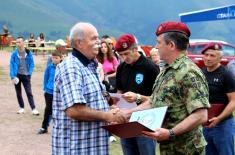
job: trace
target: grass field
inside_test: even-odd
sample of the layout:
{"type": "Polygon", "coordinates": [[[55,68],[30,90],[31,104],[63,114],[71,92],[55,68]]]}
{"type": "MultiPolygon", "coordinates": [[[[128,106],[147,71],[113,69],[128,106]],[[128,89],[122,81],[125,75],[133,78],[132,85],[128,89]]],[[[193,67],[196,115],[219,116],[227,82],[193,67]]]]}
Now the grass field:
{"type": "MultiPolygon", "coordinates": [[[[117,141],[115,142],[111,142],[110,147],[110,155],[122,155],[123,154],[122,151],[120,141],[120,139],[116,137],[117,141]]],[[[160,155],[159,150],[159,146],[157,143],[156,150],[156,155],[160,155]]]]}

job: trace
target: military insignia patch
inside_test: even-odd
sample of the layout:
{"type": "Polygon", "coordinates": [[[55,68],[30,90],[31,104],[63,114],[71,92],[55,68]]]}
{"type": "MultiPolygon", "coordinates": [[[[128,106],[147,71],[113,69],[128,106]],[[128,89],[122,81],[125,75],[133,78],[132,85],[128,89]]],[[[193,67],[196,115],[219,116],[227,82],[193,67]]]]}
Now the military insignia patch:
{"type": "Polygon", "coordinates": [[[161,31],[163,27],[161,26],[159,26],[158,31],[161,31]]]}
{"type": "Polygon", "coordinates": [[[214,48],[215,50],[219,50],[219,45],[217,44],[215,44],[214,48]]]}
{"type": "Polygon", "coordinates": [[[136,77],[135,80],[137,84],[141,84],[143,82],[144,76],[143,74],[139,73],[137,75],[136,73],[136,77]]]}
{"type": "Polygon", "coordinates": [[[123,44],[122,42],[122,46],[125,50],[128,46],[126,42],[125,41],[123,44]]]}

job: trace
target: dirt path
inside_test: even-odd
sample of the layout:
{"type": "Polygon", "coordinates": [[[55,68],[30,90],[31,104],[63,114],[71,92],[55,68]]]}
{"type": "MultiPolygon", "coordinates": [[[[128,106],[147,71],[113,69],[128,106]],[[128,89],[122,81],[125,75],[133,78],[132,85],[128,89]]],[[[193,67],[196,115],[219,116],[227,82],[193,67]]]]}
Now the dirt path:
{"type": "Polygon", "coordinates": [[[42,116],[45,103],[44,102],[43,92],[42,88],[43,74],[45,68],[46,56],[39,55],[34,57],[35,63],[35,69],[32,76],[32,88],[35,102],[37,108],[40,112],[40,116],[33,116],[23,89],[26,113],[21,115],[17,114],[16,113],[18,109],[18,105],[14,88],[9,78],[9,66],[10,52],[0,51],[0,86],[1,90],[0,97],[0,106],[1,104],[0,113],[0,155],[47,155],[51,154],[51,125],[48,134],[40,135],[36,134],[38,129],[41,125],[42,120],[42,116]]]}
{"type": "MultiPolygon", "coordinates": [[[[40,116],[33,116],[25,94],[24,89],[23,90],[23,96],[25,103],[25,107],[26,113],[20,115],[15,113],[19,110],[14,87],[10,80],[9,75],[9,70],[10,52],[0,51],[0,91],[1,89],[0,98],[0,155],[51,155],[51,130],[52,124],[50,125],[48,134],[40,135],[36,135],[37,131],[41,126],[44,111],[45,103],[43,93],[43,76],[47,60],[47,56],[40,55],[34,56],[35,64],[35,68],[31,79],[32,87],[35,103],[37,108],[40,112],[40,116]]],[[[111,144],[111,150],[110,155],[118,155],[122,154],[119,141],[111,144]]]]}

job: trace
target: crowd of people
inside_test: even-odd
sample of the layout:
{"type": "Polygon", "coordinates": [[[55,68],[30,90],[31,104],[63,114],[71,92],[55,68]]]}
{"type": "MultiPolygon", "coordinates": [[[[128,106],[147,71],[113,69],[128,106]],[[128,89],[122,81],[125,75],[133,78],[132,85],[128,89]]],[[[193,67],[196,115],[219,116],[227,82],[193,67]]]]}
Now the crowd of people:
{"type": "MultiPolygon", "coordinates": [[[[221,44],[211,43],[202,51],[205,67],[201,71],[187,56],[187,50],[191,33],[188,27],[182,22],[165,22],[156,27],[157,46],[151,50],[149,59],[139,50],[137,38],[132,34],[124,34],[116,40],[105,34],[100,40],[97,28],[90,23],[79,22],[70,29],[70,37],[72,52],[68,54],[66,50],[67,43],[60,39],[55,42],[56,49],[48,59],[47,65],[44,75],[44,95],[46,104],[41,128],[39,129],[38,134],[44,134],[48,132],[48,128],[51,119],[53,120],[52,139],[52,155],[73,154],[86,155],[90,154],[109,155],[109,141],[110,133],[101,127],[110,123],[127,123],[133,112],[158,107],[167,106],[168,110],[162,128],[157,129],[153,132],[143,131],[142,136],[129,138],[121,138],[122,151],[124,155],[156,155],[156,143],[159,143],[161,155],[199,155],[203,154],[210,155],[234,155],[234,122],[232,114],[235,108],[235,78],[233,74],[234,68],[232,62],[226,68],[220,64],[223,54],[221,44]],[[127,102],[135,102],[138,106],[130,109],[122,109],[115,107],[115,100],[111,98],[109,93],[120,93],[127,102]],[[221,112],[212,116],[211,109],[220,107],[221,112]]],[[[17,48],[12,52],[10,63],[10,77],[15,87],[19,108],[18,114],[24,114],[24,103],[21,93],[21,83],[23,84],[33,115],[40,115],[34,103],[31,85],[31,76],[33,72],[34,64],[32,52],[24,48],[24,39],[20,36],[16,41],[17,48]]]]}
{"type": "Polygon", "coordinates": [[[35,37],[33,33],[31,33],[29,34],[28,43],[28,47],[38,47],[36,46],[41,47],[45,47],[45,37],[44,33],[40,33],[38,37],[38,38],[35,39],[35,37]]]}

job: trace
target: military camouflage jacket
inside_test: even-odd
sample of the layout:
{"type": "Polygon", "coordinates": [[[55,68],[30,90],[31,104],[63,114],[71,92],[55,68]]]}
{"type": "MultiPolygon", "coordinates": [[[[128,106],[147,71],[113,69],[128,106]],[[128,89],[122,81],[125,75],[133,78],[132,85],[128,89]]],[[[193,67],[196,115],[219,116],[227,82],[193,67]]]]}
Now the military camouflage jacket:
{"type": "MultiPolygon", "coordinates": [[[[208,86],[205,78],[203,74],[199,68],[186,56],[182,54],[171,64],[166,66],[160,73],[156,79],[155,83],[153,87],[153,92],[150,98],[150,101],[153,107],[168,106],[168,109],[165,121],[164,122],[164,128],[170,129],[182,121],[187,117],[194,111],[199,108],[206,108],[210,107],[208,99],[209,97],[208,90],[208,86]]],[[[191,138],[196,140],[199,145],[200,141],[204,139],[201,134],[201,128],[197,128],[190,132],[180,136],[181,138],[185,137],[186,139],[191,138]],[[192,137],[196,135],[199,137],[192,137]]]]}

